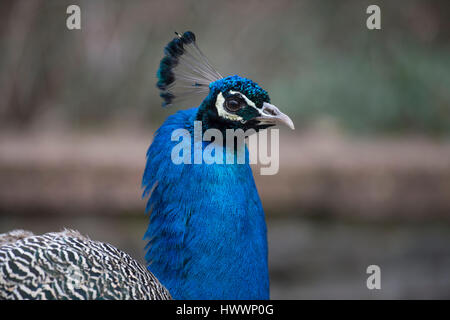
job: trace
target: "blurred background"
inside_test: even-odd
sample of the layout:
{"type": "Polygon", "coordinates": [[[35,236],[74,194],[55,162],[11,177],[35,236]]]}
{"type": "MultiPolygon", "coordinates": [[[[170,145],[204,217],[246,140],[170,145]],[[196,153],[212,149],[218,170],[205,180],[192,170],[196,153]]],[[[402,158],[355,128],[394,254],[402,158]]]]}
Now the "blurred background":
{"type": "Polygon", "coordinates": [[[155,84],[155,74],[166,43],[172,39],[174,31],[194,30],[199,45],[222,75],[238,74],[252,79],[268,90],[272,101],[295,120],[296,131],[280,128],[280,172],[273,176],[261,176],[253,171],[268,219],[271,295],[273,299],[346,298],[450,298],[450,1],[193,1],[62,1],[58,0],[10,1],[2,0],[0,5],[0,233],[15,228],[25,228],[37,233],[73,228],[95,239],[109,242],[143,262],[144,234],[147,224],[140,187],[146,152],[154,131],[176,108],[163,109],[155,84]],[[381,290],[368,290],[366,268],[373,263],[381,267],[381,290]],[[72,3],[81,7],[81,30],[68,30],[66,9],[72,3]],[[381,30],[368,30],[366,9],[372,3],[381,7],[381,30]]]}

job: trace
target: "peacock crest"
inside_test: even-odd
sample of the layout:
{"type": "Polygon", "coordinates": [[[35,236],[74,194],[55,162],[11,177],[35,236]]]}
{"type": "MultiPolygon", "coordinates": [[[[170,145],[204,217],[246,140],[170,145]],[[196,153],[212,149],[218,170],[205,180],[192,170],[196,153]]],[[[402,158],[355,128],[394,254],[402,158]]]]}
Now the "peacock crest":
{"type": "Polygon", "coordinates": [[[157,75],[158,79],[157,86],[161,91],[160,95],[163,99],[163,107],[171,105],[176,101],[195,94],[203,94],[209,92],[209,84],[223,78],[221,74],[215,69],[200,49],[196,43],[196,38],[193,32],[189,31],[182,34],[175,32],[176,36],[173,40],[168,43],[164,50],[165,55],[161,61],[157,75]]]}

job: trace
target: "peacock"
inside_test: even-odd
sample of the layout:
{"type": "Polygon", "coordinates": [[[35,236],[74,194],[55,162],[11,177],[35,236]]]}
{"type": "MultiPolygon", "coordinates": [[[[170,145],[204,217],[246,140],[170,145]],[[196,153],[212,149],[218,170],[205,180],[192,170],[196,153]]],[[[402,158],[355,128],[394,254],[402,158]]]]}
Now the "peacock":
{"type": "Polygon", "coordinates": [[[206,96],[198,107],[179,111],[168,117],[155,134],[146,155],[146,163],[142,181],[143,197],[147,198],[146,212],[149,216],[149,224],[144,236],[146,268],[125,253],[108,244],[93,241],[72,230],[36,236],[23,231],[15,231],[0,237],[0,298],[138,299],[270,299],[269,288],[267,232],[264,212],[253,177],[247,148],[225,145],[227,130],[241,130],[250,134],[283,123],[294,129],[292,120],[271,103],[267,91],[251,80],[237,75],[222,77],[198,46],[193,32],[188,31],[175,36],[167,45],[157,73],[158,83],[163,107],[180,104],[193,95],[206,96]],[[242,153],[246,161],[209,161],[205,158],[196,159],[196,152],[211,149],[211,145],[215,146],[214,159],[237,159],[242,153]],[[216,135],[223,134],[224,140],[212,138],[208,141],[197,141],[199,123],[201,135],[212,130],[216,135]],[[181,139],[175,132],[188,139],[188,148],[177,149],[181,139]],[[174,156],[182,154],[183,162],[174,161],[174,156]]]}

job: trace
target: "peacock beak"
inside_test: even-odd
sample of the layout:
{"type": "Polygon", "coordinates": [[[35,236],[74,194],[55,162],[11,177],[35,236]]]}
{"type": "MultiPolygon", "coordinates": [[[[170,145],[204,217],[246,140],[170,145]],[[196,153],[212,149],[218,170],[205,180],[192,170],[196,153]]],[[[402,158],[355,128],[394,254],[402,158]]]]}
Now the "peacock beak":
{"type": "Polygon", "coordinates": [[[275,106],[269,103],[264,102],[260,112],[260,116],[255,118],[255,120],[257,120],[262,124],[267,124],[274,125],[278,123],[283,123],[293,130],[295,129],[293,122],[290,118],[290,117],[283,113],[275,106]]]}

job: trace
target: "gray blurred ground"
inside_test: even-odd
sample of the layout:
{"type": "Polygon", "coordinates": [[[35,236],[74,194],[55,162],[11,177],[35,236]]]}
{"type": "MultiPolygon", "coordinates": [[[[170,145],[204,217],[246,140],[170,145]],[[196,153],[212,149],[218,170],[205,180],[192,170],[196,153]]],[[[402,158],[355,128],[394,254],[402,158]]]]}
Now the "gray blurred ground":
{"type": "MultiPolygon", "coordinates": [[[[95,239],[110,242],[142,261],[147,218],[142,211],[146,203],[141,199],[140,181],[145,162],[145,153],[155,130],[165,118],[178,108],[162,109],[155,83],[155,74],[165,46],[175,31],[193,30],[197,35],[198,43],[222,75],[238,74],[254,79],[270,92],[271,101],[295,120],[296,132],[280,129],[280,172],[273,176],[261,176],[255,167],[255,178],[268,219],[272,298],[450,298],[450,18],[450,1],[376,1],[382,11],[382,31],[370,31],[365,27],[366,9],[372,1],[163,1],[73,1],[35,0],[31,1],[1,1],[0,11],[0,233],[15,228],[25,228],[37,233],[73,228],[95,239]],[[79,4],[82,11],[82,31],[68,31],[65,27],[66,9],[69,4],[79,4]],[[366,267],[372,264],[380,265],[382,274],[381,290],[369,291],[366,287],[366,267]]],[[[180,107],[195,106],[202,97],[197,98],[180,107]]]]}

